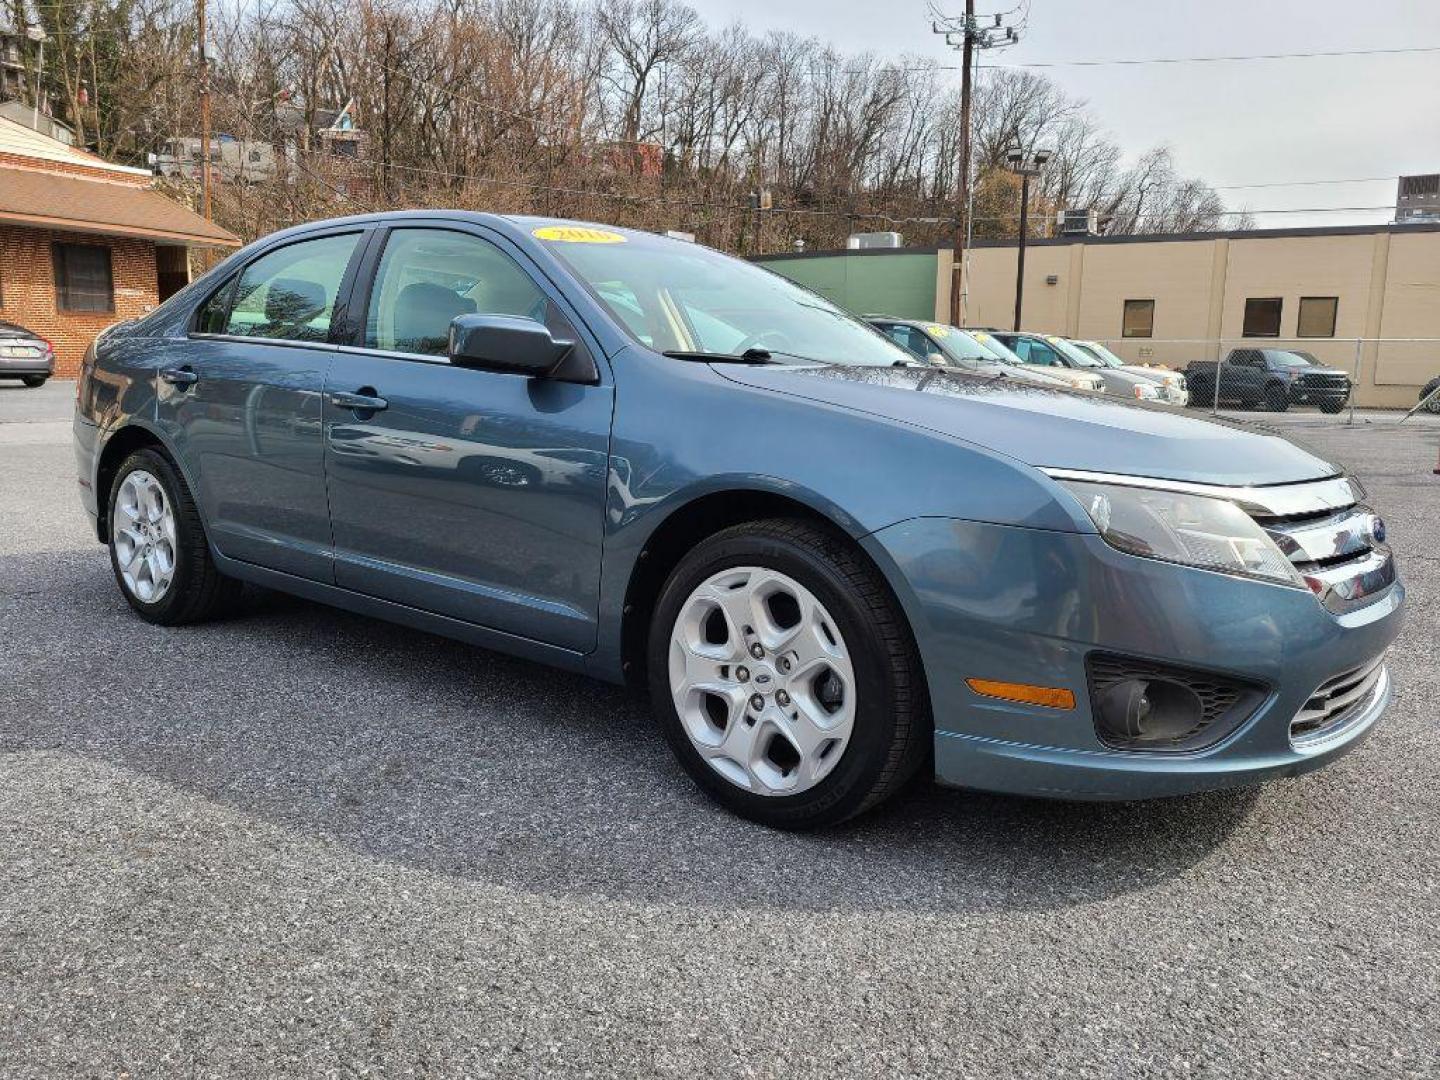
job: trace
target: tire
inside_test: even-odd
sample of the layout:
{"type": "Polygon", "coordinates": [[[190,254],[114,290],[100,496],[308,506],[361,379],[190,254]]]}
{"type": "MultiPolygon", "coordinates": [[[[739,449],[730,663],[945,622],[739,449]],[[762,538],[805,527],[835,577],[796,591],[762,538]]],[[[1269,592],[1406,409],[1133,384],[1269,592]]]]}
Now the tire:
{"type": "MultiPolygon", "coordinates": [[[[927,759],[932,743],[932,726],[920,660],[907,623],[879,574],[846,538],[800,520],[770,519],[734,526],[701,542],[682,559],[662,589],[651,620],[647,658],[652,705],[667,741],[695,783],[730,811],[773,828],[800,830],[828,827],[871,809],[899,790],[927,759]],[[762,792],[753,774],[749,791],[724,771],[743,771],[727,760],[714,765],[704,756],[677,708],[672,661],[685,670],[687,652],[675,639],[694,623],[679,621],[693,611],[700,587],[728,573],[747,575],[755,569],[775,580],[789,579],[819,603],[818,611],[834,624],[830,644],[843,652],[852,668],[844,708],[853,720],[834,763],[825,758],[825,748],[808,760],[788,739],[776,742],[784,704],[799,727],[802,695],[813,708],[826,692],[800,689],[803,672],[816,670],[798,657],[793,669],[780,650],[756,661],[743,642],[716,646],[757,669],[736,692],[742,704],[715,733],[724,741],[737,723],[757,730],[755,746],[767,731],[771,742],[757,771],[776,772],[768,757],[778,745],[797,755],[792,770],[799,778],[796,792],[762,792]],[[777,684],[797,690],[793,698],[769,686],[771,671],[777,684]],[[766,700],[768,710],[757,714],[751,702],[766,700]],[[819,780],[804,779],[822,771],[819,780]]],[[[730,671],[736,680],[747,679],[738,666],[730,671]]]]}
{"type": "Polygon", "coordinates": [[[1322,413],[1333,415],[1339,413],[1346,407],[1346,400],[1339,400],[1327,399],[1320,402],[1319,407],[1322,413]]]}
{"type": "Polygon", "coordinates": [[[1264,395],[1264,404],[1266,409],[1271,412],[1287,412],[1290,406],[1289,392],[1283,384],[1271,384],[1266,387],[1264,395]]]}
{"type": "Polygon", "coordinates": [[[22,380],[23,386],[30,388],[41,388],[47,381],[49,376],[23,376],[22,380]]]}
{"type": "Polygon", "coordinates": [[[200,516],[188,487],[171,461],[157,449],[147,447],[135,451],[120,465],[107,496],[109,507],[109,546],[112,568],[121,591],[134,611],[142,618],[157,625],[174,626],[210,620],[230,609],[241,592],[241,584],[220,574],[212,559],[200,516]],[[149,525],[156,562],[161,562],[168,549],[171,572],[166,587],[155,595],[146,595],[145,582],[148,575],[153,592],[156,574],[143,569],[126,577],[137,547],[128,538],[137,535],[124,524],[136,517],[122,505],[141,486],[153,492],[147,477],[155,481],[169,511],[174,530],[167,530],[162,523],[149,525]]]}

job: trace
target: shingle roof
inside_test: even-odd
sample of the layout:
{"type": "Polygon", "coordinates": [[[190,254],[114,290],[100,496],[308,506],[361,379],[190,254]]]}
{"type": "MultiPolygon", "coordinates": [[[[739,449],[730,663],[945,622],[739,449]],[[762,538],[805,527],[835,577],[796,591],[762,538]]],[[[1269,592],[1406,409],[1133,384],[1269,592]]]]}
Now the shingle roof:
{"type": "Polygon", "coordinates": [[[35,159],[39,162],[54,162],[109,172],[122,177],[147,177],[151,175],[144,170],[112,163],[98,156],[51,138],[4,116],[0,116],[0,153],[12,154],[35,159]]]}

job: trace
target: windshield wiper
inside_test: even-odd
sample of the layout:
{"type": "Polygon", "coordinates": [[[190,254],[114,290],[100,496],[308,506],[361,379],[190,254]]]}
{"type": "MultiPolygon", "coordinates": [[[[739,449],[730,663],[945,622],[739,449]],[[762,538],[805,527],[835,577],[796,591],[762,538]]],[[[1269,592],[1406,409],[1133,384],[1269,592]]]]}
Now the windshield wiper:
{"type": "Polygon", "coordinates": [[[767,349],[751,348],[740,354],[734,354],[694,350],[663,350],[662,355],[676,359],[707,362],[720,362],[758,364],[770,364],[775,362],[767,349]]]}

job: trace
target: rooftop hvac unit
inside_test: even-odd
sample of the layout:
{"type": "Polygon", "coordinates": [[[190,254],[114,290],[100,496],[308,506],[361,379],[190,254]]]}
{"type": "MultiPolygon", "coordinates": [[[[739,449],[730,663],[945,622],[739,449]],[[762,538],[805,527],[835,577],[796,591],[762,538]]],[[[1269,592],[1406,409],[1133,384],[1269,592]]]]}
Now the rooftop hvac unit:
{"type": "Polygon", "coordinates": [[[903,247],[903,238],[900,233],[892,231],[880,232],[858,233],[849,235],[846,245],[848,249],[898,248],[903,247]]]}
{"type": "Polygon", "coordinates": [[[1398,185],[1395,222],[1399,223],[1414,222],[1432,222],[1440,218],[1440,174],[1401,176],[1398,185]]]}
{"type": "Polygon", "coordinates": [[[1071,209],[1061,211],[1057,214],[1060,235],[1099,235],[1099,223],[1098,212],[1093,209],[1071,209]]]}

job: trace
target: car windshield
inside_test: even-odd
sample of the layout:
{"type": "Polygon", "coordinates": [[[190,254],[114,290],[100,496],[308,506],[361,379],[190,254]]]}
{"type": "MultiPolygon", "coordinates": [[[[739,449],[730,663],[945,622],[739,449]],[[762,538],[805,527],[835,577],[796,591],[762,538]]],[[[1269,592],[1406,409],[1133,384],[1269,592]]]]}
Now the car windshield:
{"type": "Polygon", "coordinates": [[[999,362],[1018,365],[1023,363],[1021,358],[995,338],[982,331],[965,330],[961,332],[974,341],[994,359],[999,362]]]}
{"type": "Polygon", "coordinates": [[[1267,350],[1267,354],[1273,364],[1278,367],[1298,368],[1310,366],[1319,366],[1318,360],[1311,354],[1303,352],[1272,350],[1267,350]]]}
{"type": "Polygon", "coordinates": [[[1050,336],[1045,338],[1045,341],[1077,366],[1085,368],[1102,368],[1108,366],[1103,360],[1072,342],[1062,338],[1050,336]]]}
{"type": "Polygon", "coordinates": [[[657,351],[737,358],[751,350],[763,350],[776,359],[858,366],[891,366],[916,362],[912,355],[857,318],[773,272],[692,243],[637,232],[554,224],[536,224],[531,233],[559,258],[638,342],[657,351]]]}
{"type": "Polygon", "coordinates": [[[965,332],[954,328],[937,324],[925,324],[923,328],[925,332],[947,357],[953,360],[969,362],[994,363],[996,358],[965,332]]]}
{"type": "Polygon", "coordinates": [[[1115,368],[1125,366],[1125,362],[1103,345],[1092,342],[1070,342],[1074,347],[1089,354],[1099,361],[1103,366],[1115,368]]]}

